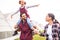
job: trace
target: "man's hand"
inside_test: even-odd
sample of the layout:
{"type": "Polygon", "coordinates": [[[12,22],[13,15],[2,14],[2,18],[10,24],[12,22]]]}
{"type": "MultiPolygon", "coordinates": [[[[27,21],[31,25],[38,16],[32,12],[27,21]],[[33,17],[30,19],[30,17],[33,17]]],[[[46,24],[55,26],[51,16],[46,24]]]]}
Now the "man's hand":
{"type": "Polygon", "coordinates": [[[35,29],[34,30],[33,32],[36,34],[39,34],[39,30],[35,29]]]}

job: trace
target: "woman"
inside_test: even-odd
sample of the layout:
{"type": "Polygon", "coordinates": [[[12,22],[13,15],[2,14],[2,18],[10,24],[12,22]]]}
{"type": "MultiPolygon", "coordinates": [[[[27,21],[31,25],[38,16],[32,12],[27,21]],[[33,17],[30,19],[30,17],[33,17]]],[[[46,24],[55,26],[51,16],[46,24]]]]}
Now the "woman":
{"type": "Polygon", "coordinates": [[[59,26],[60,28],[59,23],[56,19],[55,21],[55,17],[54,14],[50,13],[49,12],[47,16],[46,17],[46,21],[49,23],[45,26],[44,33],[40,35],[46,36],[46,40],[59,40],[58,31],[59,33],[59,26]]]}

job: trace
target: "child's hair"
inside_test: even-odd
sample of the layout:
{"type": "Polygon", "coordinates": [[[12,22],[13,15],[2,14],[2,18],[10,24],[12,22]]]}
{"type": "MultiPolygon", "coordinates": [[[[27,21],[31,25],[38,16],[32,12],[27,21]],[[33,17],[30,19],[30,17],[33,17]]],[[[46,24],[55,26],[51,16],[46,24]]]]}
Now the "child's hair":
{"type": "MultiPolygon", "coordinates": [[[[21,1],[19,1],[19,4],[21,4],[21,1]]],[[[26,2],[23,3],[26,4],[26,2]]]]}

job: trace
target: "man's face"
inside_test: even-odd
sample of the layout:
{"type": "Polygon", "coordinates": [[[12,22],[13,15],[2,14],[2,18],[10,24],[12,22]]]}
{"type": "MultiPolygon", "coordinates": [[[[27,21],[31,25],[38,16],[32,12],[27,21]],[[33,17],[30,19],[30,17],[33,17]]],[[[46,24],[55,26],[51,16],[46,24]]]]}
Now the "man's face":
{"type": "Polygon", "coordinates": [[[21,17],[23,20],[26,19],[26,14],[22,14],[22,17],[21,17]]]}

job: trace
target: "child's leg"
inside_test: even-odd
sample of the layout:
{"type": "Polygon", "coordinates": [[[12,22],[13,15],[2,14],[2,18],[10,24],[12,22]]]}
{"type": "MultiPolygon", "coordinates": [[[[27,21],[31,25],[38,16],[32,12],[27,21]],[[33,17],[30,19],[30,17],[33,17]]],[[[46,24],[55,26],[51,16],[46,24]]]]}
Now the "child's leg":
{"type": "Polygon", "coordinates": [[[19,30],[18,27],[19,29],[18,25],[20,24],[21,20],[22,19],[18,20],[18,21],[15,27],[17,28],[14,32],[13,36],[17,35],[19,33],[17,31],[19,30]]]}
{"type": "Polygon", "coordinates": [[[31,19],[27,18],[27,22],[30,28],[34,27],[33,26],[33,25],[30,20],[31,19]]]}
{"type": "Polygon", "coordinates": [[[17,35],[18,34],[17,30],[19,29],[15,30],[13,36],[17,35]]]}
{"type": "Polygon", "coordinates": [[[17,23],[18,25],[21,21],[21,20],[20,18],[17,23]]]}
{"type": "Polygon", "coordinates": [[[21,20],[20,18],[14,28],[16,28],[14,29],[18,28],[19,23],[20,25],[21,20]]]}

